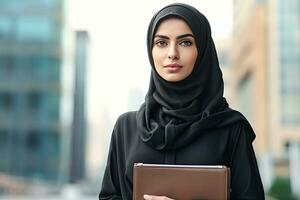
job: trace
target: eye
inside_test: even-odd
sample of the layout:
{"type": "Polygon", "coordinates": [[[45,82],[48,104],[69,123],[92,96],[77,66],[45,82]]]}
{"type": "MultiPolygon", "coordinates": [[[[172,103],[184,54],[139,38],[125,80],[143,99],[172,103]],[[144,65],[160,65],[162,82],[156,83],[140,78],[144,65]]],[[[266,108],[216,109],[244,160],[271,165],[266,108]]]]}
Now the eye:
{"type": "Polygon", "coordinates": [[[159,40],[155,42],[156,45],[160,47],[163,47],[167,45],[167,44],[168,43],[163,40],[159,40]]]}
{"type": "Polygon", "coordinates": [[[191,46],[192,44],[192,42],[187,40],[183,40],[185,41],[180,42],[179,45],[187,47],[187,46],[191,46]]]}

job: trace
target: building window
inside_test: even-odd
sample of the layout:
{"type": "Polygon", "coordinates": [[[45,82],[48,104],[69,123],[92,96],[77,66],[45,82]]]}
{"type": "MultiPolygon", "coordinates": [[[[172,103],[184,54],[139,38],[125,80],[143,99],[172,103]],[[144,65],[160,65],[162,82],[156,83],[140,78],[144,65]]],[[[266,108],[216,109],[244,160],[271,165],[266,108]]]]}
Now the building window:
{"type": "Polygon", "coordinates": [[[59,116],[59,98],[58,94],[54,93],[47,95],[47,101],[45,101],[45,103],[47,106],[48,115],[49,119],[54,120],[58,120],[59,116]]]}
{"type": "Polygon", "coordinates": [[[42,95],[40,93],[36,92],[32,92],[28,94],[28,106],[29,110],[35,112],[39,110],[41,106],[42,102],[42,95]]]}
{"type": "Polygon", "coordinates": [[[280,80],[281,100],[282,104],[281,105],[281,121],[284,126],[298,126],[300,122],[300,82],[299,78],[300,72],[299,68],[300,60],[299,52],[300,50],[298,42],[296,37],[294,37],[294,33],[299,32],[299,26],[297,26],[299,23],[299,10],[299,5],[298,1],[279,1],[280,5],[279,7],[281,11],[279,18],[280,21],[279,26],[280,35],[279,42],[281,51],[280,52],[280,62],[281,82],[280,80]]]}
{"type": "Polygon", "coordinates": [[[4,92],[0,93],[0,110],[3,111],[9,111],[11,110],[13,105],[12,98],[12,94],[8,92],[4,92]]]}
{"type": "MultiPolygon", "coordinates": [[[[5,147],[7,145],[8,141],[8,131],[6,130],[0,130],[0,149],[4,149],[2,148],[5,147]]],[[[1,155],[2,150],[1,152],[0,150],[0,155],[2,156],[4,155],[1,155]]]]}
{"type": "Polygon", "coordinates": [[[0,55],[0,75],[4,77],[4,78],[13,74],[14,71],[13,60],[12,56],[8,55],[0,55]]]}
{"type": "Polygon", "coordinates": [[[19,18],[16,28],[17,39],[22,42],[41,42],[45,43],[50,42],[52,41],[53,27],[53,25],[51,20],[52,19],[47,16],[33,16],[29,17],[19,18]]]}
{"type": "Polygon", "coordinates": [[[253,122],[253,102],[252,98],[253,84],[253,80],[251,76],[251,74],[247,74],[241,82],[240,85],[239,92],[239,96],[240,108],[243,114],[248,118],[250,122],[253,122]]]}
{"type": "Polygon", "coordinates": [[[9,146],[9,134],[8,130],[3,129],[1,130],[0,131],[0,172],[4,172],[8,171],[8,167],[7,165],[10,158],[8,146],[9,146]]]}
{"type": "Polygon", "coordinates": [[[41,144],[41,133],[40,133],[36,131],[29,131],[26,138],[26,145],[27,149],[31,150],[32,151],[37,151],[39,148],[41,144]]]}
{"type": "Polygon", "coordinates": [[[283,125],[288,125],[295,126],[299,125],[300,121],[300,94],[298,94],[295,92],[291,92],[285,94],[282,99],[282,121],[283,125]]]}
{"type": "Polygon", "coordinates": [[[47,139],[46,143],[48,148],[49,158],[56,159],[59,157],[60,149],[60,141],[61,139],[59,133],[55,131],[48,131],[46,140],[47,139]]]}
{"type": "Polygon", "coordinates": [[[9,17],[1,16],[0,21],[0,40],[8,40],[11,36],[12,26],[11,19],[9,17]]]}

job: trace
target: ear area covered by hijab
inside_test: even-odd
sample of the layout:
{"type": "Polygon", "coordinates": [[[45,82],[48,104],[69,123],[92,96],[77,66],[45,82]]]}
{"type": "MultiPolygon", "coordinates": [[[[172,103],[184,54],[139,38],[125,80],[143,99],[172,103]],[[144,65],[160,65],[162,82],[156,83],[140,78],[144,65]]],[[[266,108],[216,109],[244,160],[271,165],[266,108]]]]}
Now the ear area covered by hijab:
{"type": "MultiPolygon", "coordinates": [[[[136,116],[140,137],[145,143],[158,150],[173,150],[184,146],[188,144],[198,137],[202,130],[223,127],[240,121],[244,121],[251,127],[245,117],[240,113],[229,108],[226,100],[223,96],[224,84],[221,70],[219,64],[215,47],[211,34],[211,30],[210,25],[206,17],[193,7],[185,4],[178,3],[171,4],[163,8],[154,15],[148,27],[147,40],[147,48],[149,60],[152,68],[149,87],[146,97],[144,102],[138,111],[136,116]],[[161,21],[171,17],[176,17],[185,21],[191,29],[194,35],[198,54],[192,73],[186,79],[176,82],[168,82],[158,75],[155,69],[152,54],[152,45],[154,35],[161,21]]],[[[250,139],[254,140],[255,136],[253,131],[250,139]]]]}

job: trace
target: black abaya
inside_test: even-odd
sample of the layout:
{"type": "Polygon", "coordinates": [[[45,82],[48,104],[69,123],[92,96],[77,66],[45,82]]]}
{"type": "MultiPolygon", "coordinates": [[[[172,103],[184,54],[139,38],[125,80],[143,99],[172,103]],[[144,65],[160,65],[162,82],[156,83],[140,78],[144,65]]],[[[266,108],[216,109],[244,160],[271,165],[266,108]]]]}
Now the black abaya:
{"type": "Polygon", "coordinates": [[[200,136],[188,145],[182,148],[176,150],[162,151],[151,148],[139,138],[137,131],[136,112],[130,112],[122,115],[117,121],[113,131],[107,164],[103,180],[102,187],[99,197],[100,200],[115,200],[119,199],[128,200],[132,200],[133,168],[133,164],[141,162],[144,163],[153,163],[160,164],[165,163],[169,164],[216,165],[225,165],[231,168],[231,199],[256,200],[264,199],[264,193],[258,169],[254,152],[252,146],[249,127],[242,122],[218,129],[214,129],[203,131],[200,136]]]}
{"type": "Polygon", "coordinates": [[[100,194],[98,199],[121,199],[128,200],[132,199],[132,190],[133,166],[135,162],[163,164],[216,165],[225,165],[231,169],[231,199],[251,199],[259,200],[264,199],[264,193],[252,145],[255,135],[247,119],[240,113],[229,108],[228,104],[223,96],[223,80],[208,20],[197,9],[185,4],[172,4],[165,7],[155,14],[149,25],[147,39],[148,55],[152,69],[149,88],[144,102],[138,111],[124,114],[118,120],[113,131],[107,165],[100,194]],[[184,20],[192,30],[194,36],[198,54],[192,73],[184,80],[177,82],[168,82],[158,75],[155,69],[151,52],[154,34],[160,22],[171,17],[175,17],[184,20]]]}

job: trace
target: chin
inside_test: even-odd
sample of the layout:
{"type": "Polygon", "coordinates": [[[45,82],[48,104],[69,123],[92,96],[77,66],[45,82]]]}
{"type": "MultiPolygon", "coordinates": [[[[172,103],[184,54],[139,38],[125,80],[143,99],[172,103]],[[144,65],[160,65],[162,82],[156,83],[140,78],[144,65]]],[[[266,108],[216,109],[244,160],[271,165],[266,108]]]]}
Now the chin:
{"type": "Polygon", "coordinates": [[[180,81],[184,79],[183,77],[177,77],[171,76],[173,77],[167,76],[165,77],[163,77],[166,81],[171,82],[176,82],[180,81]]]}

